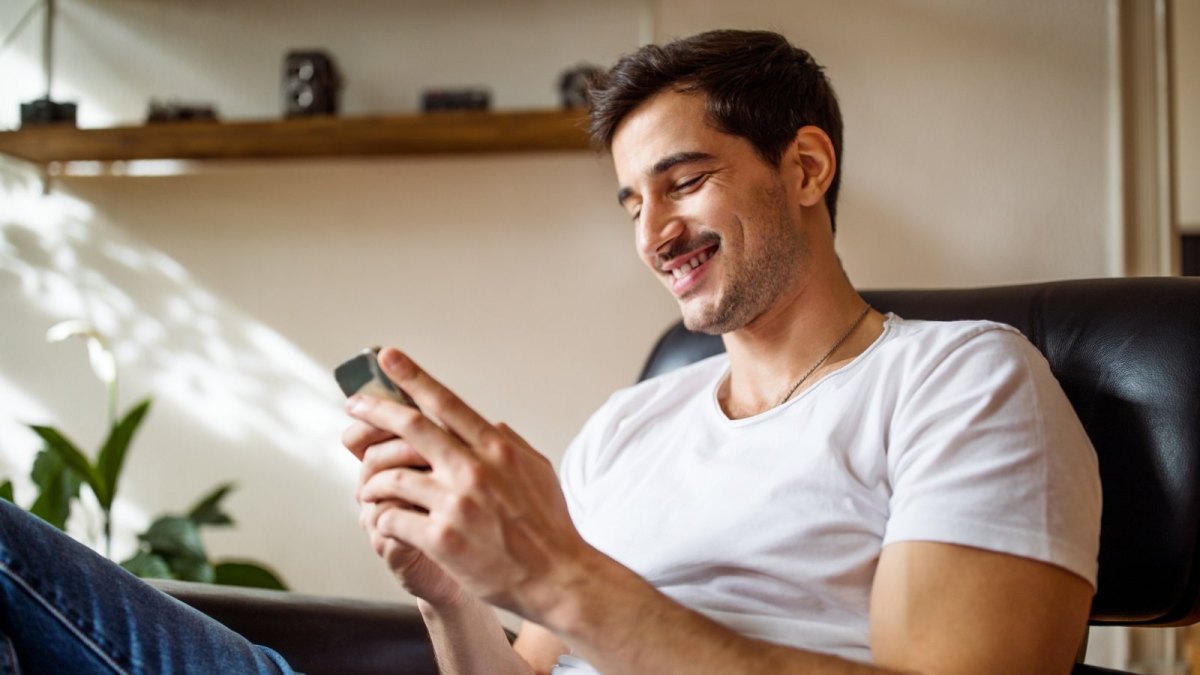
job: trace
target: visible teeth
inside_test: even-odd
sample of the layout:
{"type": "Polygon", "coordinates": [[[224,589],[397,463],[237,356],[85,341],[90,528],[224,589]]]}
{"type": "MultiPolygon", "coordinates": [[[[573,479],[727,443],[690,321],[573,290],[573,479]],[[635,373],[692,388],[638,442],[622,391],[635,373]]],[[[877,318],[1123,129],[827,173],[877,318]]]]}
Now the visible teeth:
{"type": "Polygon", "coordinates": [[[671,274],[677,279],[681,278],[691,271],[695,269],[705,262],[711,257],[709,253],[705,251],[671,271],[671,274]]]}

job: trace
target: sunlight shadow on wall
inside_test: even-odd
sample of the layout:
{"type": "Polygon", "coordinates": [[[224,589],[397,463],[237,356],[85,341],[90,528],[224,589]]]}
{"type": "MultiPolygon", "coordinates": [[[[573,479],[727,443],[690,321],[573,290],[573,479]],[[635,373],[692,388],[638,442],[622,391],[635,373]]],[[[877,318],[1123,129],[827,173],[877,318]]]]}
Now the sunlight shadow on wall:
{"type": "Polygon", "coordinates": [[[186,271],[162,253],[141,248],[114,229],[92,219],[87,205],[60,194],[43,197],[35,179],[16,187],[10,173],[8,193],[11,214],[0,226],[0,270],[15,276],[26,301],[40,309],[49,322],[83,316],[111,337],[121,368],[149,378],[151,391],[206,413],[200,420],[212,432],[232,440],[247,440],[256,434],[276,439],[276,444],[299,461],[314,461],[295,449],[331,416],[338,417],[337,400],[327,374],[275,332],[227,306],[191,282],[186,271]],[[247,406],[251,401],[268,405],[247,406]]]}
{"type": "Polygon", "coordinates": [[[120,369],[122,408],[149,394],[156,403],[131,452],[119,505],[118,553],[132,548],[131,532],[146,526],[150,513],[182,509],[217,481],[235,480],[258,500],[247,520],[256,518],[277,527],[301,502],[330,516],[344,530],[353,531],[352,487],[357,465],[336,443],[345,420],[331,375],[280,334],[199,287],[180,264],[96,216],[88,205],[62,193],[42,194],[40,178],[29,167],[0,158],[0,190],[4,195],[4,210],[0,214],[0,296],[6,323],[0,354],[0,410],[7,411],[0,423],[0,475],[16,478],[19,503],[29,502],[27,474],[39,444],[23,423],[50,423],[59,425],[83,447],[94,452],[106,424],[102,387],[90,374],[83,349],[45,343],[44,334],[49,325],[68,318],[85,318],[110,338],[120,369]]]}

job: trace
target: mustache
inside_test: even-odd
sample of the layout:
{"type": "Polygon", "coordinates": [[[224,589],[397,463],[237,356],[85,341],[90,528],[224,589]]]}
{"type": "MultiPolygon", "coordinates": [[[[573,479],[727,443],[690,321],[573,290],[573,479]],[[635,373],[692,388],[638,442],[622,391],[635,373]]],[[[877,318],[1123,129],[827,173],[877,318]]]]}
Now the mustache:
{"type": "Polygon", "coordinates": [[[711,231],[705,231],[687,239],[676,239],[667,250],[658,254],[656,258],[656,270],[665,273],[663,267],[667,262],[685,254],[719,245],[721,238],[719,234],[711,231]]]}

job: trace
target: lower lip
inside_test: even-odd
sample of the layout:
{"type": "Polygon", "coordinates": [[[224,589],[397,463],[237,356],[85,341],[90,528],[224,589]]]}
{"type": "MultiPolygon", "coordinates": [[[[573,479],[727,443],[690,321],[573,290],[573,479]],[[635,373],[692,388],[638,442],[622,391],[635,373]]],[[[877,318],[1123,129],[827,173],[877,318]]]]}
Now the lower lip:
{"type": "Polygon", "coordinates": [[[695,288],[700,282],[715,255],[715,252],[710,254],[709,258],[685,275],[679,278],[672,277],[672,281],[671,285],[672,291],[676,296],[681,296],[695,288]]]}

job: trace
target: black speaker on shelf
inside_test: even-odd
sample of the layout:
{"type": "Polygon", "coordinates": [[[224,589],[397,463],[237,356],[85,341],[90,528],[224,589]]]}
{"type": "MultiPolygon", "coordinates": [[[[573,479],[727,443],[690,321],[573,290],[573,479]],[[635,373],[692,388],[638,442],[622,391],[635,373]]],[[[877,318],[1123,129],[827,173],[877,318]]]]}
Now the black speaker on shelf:
{"type": "Polygon", "coordinates": [[[290,51],[284,59],[282,88],[284,112],[285,117],[297,117],[327,115],[335,115],[338,111],[340,91],[342,83],[341,78],[331,56],[326,52],[318,50],[290,51]]]}
{"type": "Polygon", "coordinates": [[[52,125],[76,125],[77,104],[73,102],[56,102],[46,96],[27,103],[20,103],[20,110],[21,128],[52,125]]]}

